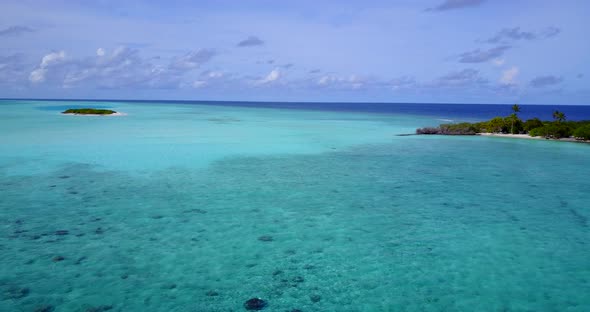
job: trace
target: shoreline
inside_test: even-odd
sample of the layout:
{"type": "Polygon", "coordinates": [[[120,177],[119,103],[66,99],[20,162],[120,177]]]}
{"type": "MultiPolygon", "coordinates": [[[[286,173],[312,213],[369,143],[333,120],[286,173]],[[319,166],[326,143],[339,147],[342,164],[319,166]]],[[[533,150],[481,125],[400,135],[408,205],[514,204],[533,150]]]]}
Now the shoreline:
{"type": "Polygon", "coordinates": [[[590,143],[590,140],[578,140],[574,138],[562,138],[558,139],[541,137],[540,136],[536,137],[531,136],[527,134],[515,134],[493,133],[478,133],[475,135],[490,137],[508,138],[521,139],[543,140],[556,141],[568,142],[585,143],[590,143]]]}
{"type": "Polygon", "coordinates": [[[128,114],[120,112],[115,112],[117,113],[109,114],[88,114],[70,113],[60,113],[60,115],[68,115],[85,116],[125,116],[128,114]]]}
{"type": "Polygon", "coordinates": [[[583,143],[590,144],[590,140],[580,140],[573,138],[562,138],[558,139],[541,137],[533,137],[527,134],[515,134],[493,133],[477,133],[475,134],[398,134],[395,136],[415,136],[413,135],[420,136],[474,136],[493,137],[502,138],[523,139],[536,140],[557,141],[564,142],[583,143]]]}

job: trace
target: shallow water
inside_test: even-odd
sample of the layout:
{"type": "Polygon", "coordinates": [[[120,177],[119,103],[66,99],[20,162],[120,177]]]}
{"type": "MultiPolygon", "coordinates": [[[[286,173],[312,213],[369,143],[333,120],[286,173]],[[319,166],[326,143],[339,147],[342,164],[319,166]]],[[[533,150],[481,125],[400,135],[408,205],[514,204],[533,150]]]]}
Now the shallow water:
{"type": "Polygon", "coordinates": [[[81,311],[112,306],[111,311],[244,311],[243,302],[255,296],[269,301],[265,311],[543,311],[590,311],[590,182],[590,146],[585,144],[477,137],[399,137],[394,134],[413,132],[415,128],[439,123],[430,116],[348,113],[185,105],[97,103],[129,114],[119,117],[61,116],[62,102],[1,102],[4,112],[0,132],[0,311],[32,311],[45,305],[60,311],[81,311]]]}

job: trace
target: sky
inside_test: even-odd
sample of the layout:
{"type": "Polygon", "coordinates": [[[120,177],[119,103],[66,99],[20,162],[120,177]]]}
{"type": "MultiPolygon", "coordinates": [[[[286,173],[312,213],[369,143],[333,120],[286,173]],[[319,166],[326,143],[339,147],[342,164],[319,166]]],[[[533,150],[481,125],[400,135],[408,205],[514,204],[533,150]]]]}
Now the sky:
{"type": "Polygon", "coordinates": [[[590,43],[588,39],[590,0],[488,0],[306,1],[247,0],[185,1],[130,1],[3,0],[0,4],[0,98],[125,99],[176,100],[383,102],[546,104],[590,105],[590,43]]]}

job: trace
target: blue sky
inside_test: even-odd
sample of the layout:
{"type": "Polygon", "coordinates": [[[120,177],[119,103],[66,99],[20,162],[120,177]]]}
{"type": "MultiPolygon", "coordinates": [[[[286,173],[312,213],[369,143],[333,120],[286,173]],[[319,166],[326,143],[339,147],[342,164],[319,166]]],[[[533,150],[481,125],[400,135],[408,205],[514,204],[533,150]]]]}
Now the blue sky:
{"type": "Polygon", "coordinates": [[[3,1],[0,5],[0,97],[39,98],[174,99],[203,100],[324,101],[577,104],[590,105],[590,42],[588,38],[590,1],[506,0],[293,1],[26,1],[3,1]]]}

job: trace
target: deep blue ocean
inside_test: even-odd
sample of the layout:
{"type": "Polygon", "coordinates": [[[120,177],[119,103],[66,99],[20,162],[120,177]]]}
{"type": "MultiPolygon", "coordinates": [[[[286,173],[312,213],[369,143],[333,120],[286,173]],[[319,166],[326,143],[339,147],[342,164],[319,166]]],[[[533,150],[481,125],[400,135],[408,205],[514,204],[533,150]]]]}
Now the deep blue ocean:
{"type": "MultiPolygon", "coordinates": [[[[500,104],[457,104],[447,103],[443,104],[437,103],[359,103],[317,102],[250,102],[228,101],[166,101],[156,100],[152,101],[136,100],[93,100],[94,103],[103,101],[108,103],[115,102],[166,104],[206,105],[239,107],[264,108],[328,111],[359,112],[385,114],[404,114],[424,116],[434,116],[440,118],[459,118],[465,121],[473,121],[490,119],[497,116],[506,116],[512,113],[512,105],[500,104]]],[[[556,105],[545,104],[541,105],[521,105],[520,118],[524,120],[537,117],[543,120],[552,120],[552,114],[556,109],[565,113],[567,120],[590,120],[590,105],[556,105]]],[[[65,102],[79,102],[83,100],[54,100],[65,102]]],[[[71,105],[65,105],[63,107],[71,107],[71,105]]]]}

